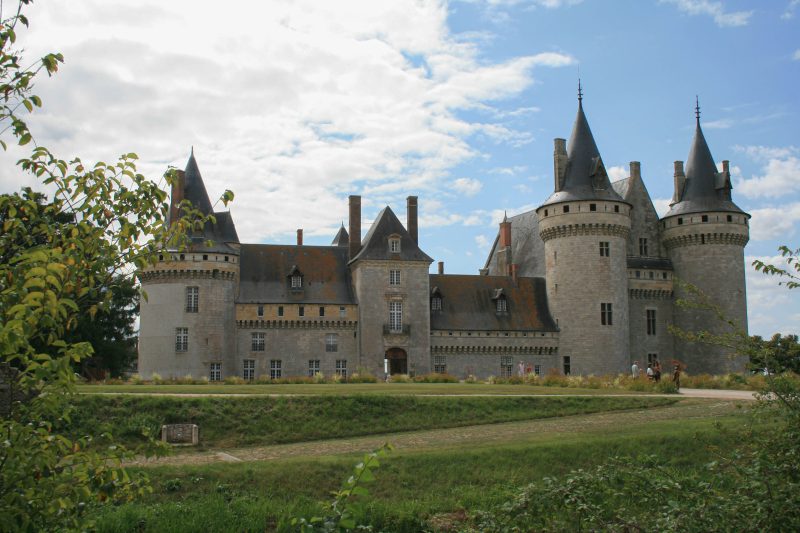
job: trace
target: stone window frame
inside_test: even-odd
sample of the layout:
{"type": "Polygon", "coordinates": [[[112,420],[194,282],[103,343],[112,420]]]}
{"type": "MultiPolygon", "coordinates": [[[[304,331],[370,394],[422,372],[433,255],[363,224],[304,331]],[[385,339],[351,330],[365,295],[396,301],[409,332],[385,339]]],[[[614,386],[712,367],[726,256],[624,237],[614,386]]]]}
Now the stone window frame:
{"type": "Polygon", "coordinates": [[[401,253],[401,239],[399,235],[391,235],[388,239],[388,246],[389,252],[393,254],[397,254],[401,253]]]}
{"type": "Polygon", "coordinates": [[[242,365],[243,371],[242,376],[244,380],[251,381],[255,380],[255,359],[243,359],[242,365]]]}
{"type": "Polygon", "coordinates": [[[541,374],[541,365],[539,364],[535,364],[534,367],[534,375],[536,376],[540,376],[541,374]]]}
{"type": "Polygon", "coordinates": [[[346,307],[344,306],[339,306],[339,316],[340,318],[344,318],[347,316],[346,307]]]}
{"type": "Polygon", "coordinates": [[[278,306],[277,313],[278,317],[283,317],[284,315],[284,306],[278,306]]]}
{"type": "Polygon", "coordinates": [[[606,302],[601,302],[601,325],[609,326],[613,325],[613,318],[612,303],[606,302]]]}
{"type": "Polygon", "coordinates": [[[307,373],[308,377],[314,377],[321,372],[321,364],[320,366],[321,361],[318,359],[309,359],[308,362],[308,368],[307,373]]]}
{"type": "Polygon", "coordinates": [[[501,295],[496,298],[496,314],[508,314],[508,303],[507,299],[505,295],[501,295]]]}
{"type": "Polygon", "coordinates": [[[186,304],[185,311],[188,313],[199,313],[199,286],[188,286],[185,291],[186,297],[186,304]]]}
{"type": "Polygon", "coordinates": [[[646,331],[648,336],[653,336],[657,335],[657,310],[653,308],[647,308],[646,311],[646,331]]]}
{"type": "Polygon", "coordinates": [[[251,352],[265,352],[265,332],[252,332],[251,335],[251,352]]]}
{"type": "Polygon", "coordinates": [[[302,276],[298,274],[295,274],[290,277],[291,287],[293,289],[301,289],[302,287],[302,276]]]}
{"type": "Polygon", "coordinates": [[[402,331],[403,323],[403,304],[402,300],[389,300],[389,327],[391,331],[396,332],[402,331]]]}
{"type": "Polygon", "coordinates": [[[513,356],[508,355],[500,356],[500,377],[508,378],[513,376],[514,372],[514,367],[513,356]]]}
{"type": "Polygon", "coordinates": [[[175,327],[175,352],[188,352],[188,327],[175,327]]]}
{"type": "Polygon", "coordinates": [[[563,372],[565,376],[571,375],[571,357],[569,356],[563,356],[562,361],[563,368],[563,372]]]}
{"type": "Polygon", "coordinates": [[[442,297],[439,295],[434,295],[431,299],[431,311],[441,311],[442,309],[442,297]]]}
{"type": "Polygon", "coordinates": [[[599,253],[601,257],[610,257],[610,242],[608,241],[599,241],[599,253]]]}
{"type": "Polygon", "coordinates": [[[433,355],[433,372],[439,374],[447,374],[447,361],[445,355],[433,355]]]}
{"type": "Polygon", "coordinates": [[[324,317],[325,315],[325,307],[323,306],[319,306],[319,315],[320,317],[324,317]]]}
{"type": "Polygon", "coordinates": [[[270,359],[270,379],[280,379],[282,376],[282,359],[270,359]]]}
{"type": "Polygon", "coordinates": [[[217,382],[222,381],[221,362],[210,362],[209,365],[209,381],[213,382],[217,382]]]}
{"type": "Polygon", "coordinates": [[[325,335],[325,353],[333,353],[338,352],[339,342],[339,334],[335,333],[329,333],[325,335]]]}
{"type": "Polygon", "coordinates": [[[335,362],[335,374],[345,379],[347,378],[347,359],[337,359],[335,362]]]}
{"type": "Polygon", "coordinates": [[[300,317],[304,317],[305,315],[305,309],[302,305],[298,307],[298,316],[300,317]]]}
{"type": "Polygon", "coordinates": [[[640,237],[639,240],[639,255],[642,256],[648,256],[648,239],[645,237],[640,237]]]}
{"type": "Polygon", "coordinates": [[[257,308],[257,317],[259,318],[263,318],[264,316],[264,306],[262,305],[258,305],[257,308]]]}
{"type": "Polygon", "coordinates": [[[389,269],[389,286],[401,286],[401,271],[398,269],[389,269]]]}

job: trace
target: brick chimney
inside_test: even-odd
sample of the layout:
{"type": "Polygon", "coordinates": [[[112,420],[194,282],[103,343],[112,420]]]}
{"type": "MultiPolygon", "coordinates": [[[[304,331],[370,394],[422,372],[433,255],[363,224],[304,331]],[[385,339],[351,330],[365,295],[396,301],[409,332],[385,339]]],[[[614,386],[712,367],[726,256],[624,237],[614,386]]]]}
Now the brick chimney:
{"type": "Polygon", "coordinates": [[[686,179],[684,171],[684,165],[683,161],[674,161],[674,193],[671,205],[680,201],[685,184],[686,179]]]}
{"type": "Polygon", "coordinates": [[[630,177],[635,180],[641,180],[641,166],[640,162],[636,161],[632,161],[629,163],[630,173],[630,177]]]}
{"type": "Polygon", "coordinates": [[[443,261],[439,261],[438,264],[438,273],[439,275],[443,275],[444,273],[444,263],[443,261]]]}
{"type": "Polygon", "coordinates": [[[515,263],[510,265],[510,275],[514,283],[516,284],[517,280],[518,272],[518,264],[515,263]]]}
{"type": "Polygon", "coordinates": [[[361,246],[361,197],[358,195],[349,195],[349,259],[352,260],[359,253],[361,246]]]}
{"type": "Polygon", "coordinates": [[[566,145],[566,140],[561,138],[556,138],[554,141],[554,192],[558,192],[562,190],[564,183],[568,159],[566,145]]]}
{"type": "Polygon", "coordinates": [[[511,239],[511,223],[507,218],[505,213],[503,220],[500,224],[497,252],[497,275],[510,275],[511,273],[512,256],[511,239]]]}
{"type": "Polygon", "coordinates": [[[418,196],[407,196],[407,229],[415,244],[418,244],[418,196]]]}
{"type": "Polygon", "coordinates": [[[171,187],[171,197],[169,217],[170,226],[176,222],[180,218],[179,207],[180,203],[183,201],[185,188],[185,172],[181,170],[176,170],[176,182],[171,187]]]}
{"type": "Polygon", "coordinates": [[[303,229],[297,229],[297,244],[298,246],[302,246],[303,244],[303,229]]]}

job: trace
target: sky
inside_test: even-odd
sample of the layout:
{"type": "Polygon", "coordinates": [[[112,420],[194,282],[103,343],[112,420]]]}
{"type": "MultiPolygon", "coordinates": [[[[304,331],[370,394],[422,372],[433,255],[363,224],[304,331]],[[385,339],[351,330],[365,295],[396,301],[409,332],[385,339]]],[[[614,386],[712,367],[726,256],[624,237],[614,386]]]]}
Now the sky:
{"type": "MultiPolygon", "coordinates": [[[[777,264],[779,244],[800,247],[800,148],[797,92],[800,81],[800,0],[591,0],[267,1],[39,0],[26,12],[32,26],[17,38],[29,59],[57,50],[65,55],[65,63],[53,78],[39,77],[34,89],[45,105],[27,118],[36,142],[64,158],[111,161],[123,153],[138,153],[140,171],[158,181],[169,165],[184,169],[192,146],[212,202],[227,188],[237,195],[230,207],[241,242],[292,243],[301,227],[307,244],[329,245],[343,221],[347,226],[347,196],[362,195],[363,232],[386,204],[404,221],[406,196],[419,196],[421,248],[451,273],[476,273],[484,264],[501,218],[536,208],[553,192],[553,138],[568,138],[577,109],[577,80],[582,79],[585,111],[611,180],[627,177],[629,161],[641,161],[643,178],[658,211],[664,213],[672,196],[673,162],[687,157],[694,129],[695,97],[699,97],[703,130],[716,161],[731,160],[734,202],[751,214],[751,240],[746,249],[750,333],[800,332],[800,298],[748,267],[756,257],[777,264]]],[[[0,156],[0,193],[38,184],[14,165],[24,153],[14,146],[0,156]]]]}

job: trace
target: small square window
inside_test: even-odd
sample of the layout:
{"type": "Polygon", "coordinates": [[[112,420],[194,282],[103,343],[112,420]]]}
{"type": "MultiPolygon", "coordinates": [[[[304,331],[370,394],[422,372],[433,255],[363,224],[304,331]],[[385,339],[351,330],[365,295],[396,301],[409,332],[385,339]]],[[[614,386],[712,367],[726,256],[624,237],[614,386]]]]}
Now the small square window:
{"type": "Polygon", "coordinates": [[[702,215],[701,217],[701,221],[704,222],[708,222],[708,215],[702,215]]]}
{"type": "Polygon", "coordinates": [[[278,308],[278,312],[277,313],[279,317],[283,317],[284,315],[284,308],[283,306],[279,306],[278,308]]]}
{"type": "Polygon", "coordinates": [[[727,215],[727,222],[732,222],[732,215],[727,215]]]}
{"type": "Polygon", "coordinates": [[[569,213],[570,207],[569,205],[564,205],[563,208],[563,213],[569,213]]]}
{"type": "Polygon", "coordinates": [[[444,374],[447,372],[446,361],[446,356],[442,355],[433,355],[433,369],[434,373],[440,374],[444,374]]]}
{"type": "Polygon", "coordinates": [[[324,317],[325,315],[325,307],[323,306],[319,306],[319,315],[320,317],[324,317]]]}
{"type": "Polygon", "coordinates": [[[304,317],[305,313],[304,310],[304,306],[299,306],[298,313],[298,314],[300,317],[304,317]]]}
{"type": "Polygon", "coordinates": [[[391,253],[400,253],[401,250],[400,243],[401,242],[399,238],[390,238],[389,241],[389,248],[391,253]]]}
{"type": "Polygon", "coordinates": [[[614,211],[615,213],[619,213],[620,210],[619,205],[615,205],[614,207],[614,211]]]}
{"type": "Polygon", "coordinates": [[[340,306],[339,309],[339,317],[344,318],[346,317],[346,309],[344,306],[340,306]]]}
{"type": "Polygon", "coordinates": [[[599,250],[600,256],[605,257],[609,257],[610,255],[610,243],[607,241],[600,241],[599,244],[599,250]]]}
{"type": "Polygon", "coordinates": [[[636,271],[635,272],[635,276],[638,280],[640,278],[641,274],[642,273],[638,270],[636,271]]]}
{"type": "Polygon", "coordinates": [[[594,212],[595,211],[597,210],[597,205],[593,203],[591,203],[589,207],[590,207],[590,211],[594,212]]]}
{"type": "Polygon", "coordinates": [[[258,305],[257,308],[257,315],[259,318],[263,318],[264,314],[264,306],[262,305],[258,305]]]}
{"type": "Polygon", "coordinates": [[[680,217],[678,219],[678,225],[682,225],[683,223],[683,219],[684,218],[680,217]]]}

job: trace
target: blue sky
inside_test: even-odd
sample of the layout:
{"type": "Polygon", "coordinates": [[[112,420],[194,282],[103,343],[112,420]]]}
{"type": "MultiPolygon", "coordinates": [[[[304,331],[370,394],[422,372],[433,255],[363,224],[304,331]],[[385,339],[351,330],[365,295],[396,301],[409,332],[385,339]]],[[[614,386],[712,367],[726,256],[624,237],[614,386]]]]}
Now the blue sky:
{"type": "MultiPolygon", "coordinates": [[[[658,209],[663,212],[672,193],[672,161],[686,159],[693,131],[695,94],[699,96],[705,134],[715,159],[732,161],[735,201],[753,216],[747,258],[774,258],[779,243],[797,246],[800,215],[800,150],[797,95],[800,72],[800,0],[741,1],[727,0],[546,0],[323,2],[309,0],[257,3],[232,0],[224,4],[187,1],[55,0],[37,2],[28,12],[33,26],[19,38],[32,57],[54,49],[65,53],[66,63],[59,74],[36,85],[46,105],[29,119],[37,141],[65,157],[79,155],[87,160],[108,160],[130,150],[139,153],[143,172],[157,178],[169,164],[183,168],[192,145],[211,196],[231,187],[238,196],[231,209],[243,242],[293,242],[296,228],[304,228],[307,244],[328,244],[347,213],[347,194],[361,194],[367,223],[387,203],[403,219],[407,194],[419,195],[421,246],[451,273],[478,273],[504,211],[513,214],[537,207],[552,191],[552,139],[569,136],[576,109],[577,78],[583,79],[585,109],[611,179],[626,177],[628,161],[641,161],[644,180],[658,209]]],[[[750,330],[761,335],[799,330],[800,305],[771,279],[748,275],[750,330]]],[[[18,149],[0,155],[0,189],[5,193],[34,182],[14,169],[18,149]]]]}

